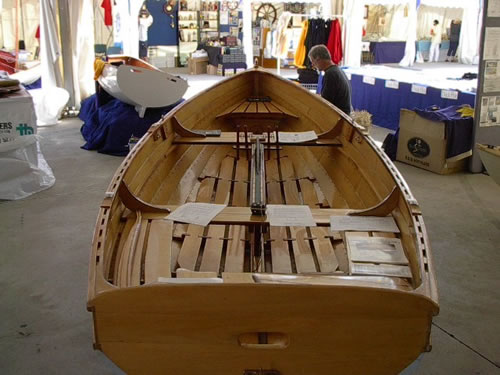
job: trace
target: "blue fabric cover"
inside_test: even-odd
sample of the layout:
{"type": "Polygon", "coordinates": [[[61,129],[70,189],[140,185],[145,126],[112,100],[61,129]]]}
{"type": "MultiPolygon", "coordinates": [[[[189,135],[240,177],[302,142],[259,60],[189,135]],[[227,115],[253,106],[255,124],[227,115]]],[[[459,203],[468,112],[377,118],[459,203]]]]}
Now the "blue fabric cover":
{"type": "Polygon", "coordinates": [[[28,85],[24,85],[25,89],[28,90],[41,88],[41,78],[38,79],[32,83],[28,85]]]}
{"type": "Polygon", "coordinates": [[[101,89],[101,93],[93,95],[82,102],[79,117],[84,123],[81,128],[81,133],[86,142],[81,148],[88,150],[96,150],[101,153],[122,156],[127,155],[128,151],[128,142],[131,136],[142,137],[147,131],[151,125],[161,119],[161,117],[183,101],[183,98],[178,102],[166,107],[156,108],[147,108],[144,118],[140,118],[134,107],[124,103],[110,96],[101,89]]]}
{"type": "Polygon", "coordinates": [[[446,157],[450,158],[471,150],[472,146],[473,118],[471,117],[461,117],[461,113],[456,111],[464,106],[460,105],[456,105],[441,109],[438,107],[433,106],[423,110],[419,109],[415,109],[415,112],[422,117],[432,121],[440,122],[444,122],[447,145],[446,149],[447,153],[446,157]]]}
{"type": "Polygon", "coordinates": [[[431,87],[427,87],[427,91],[426,95],[411,92],[412,83],[399,82],[399,89],[385,88],[385,79],[376,79],[375,85],[363,83],[363,75],[351,74],[352,102],[354,110],[366,110],[372,114],[372,123],[389,129],[396,130],[399,126],[400,109],[404,108],[412,110],[415,108],[426,108],[433,105],[443,108],[455,105],[467,104],[474,108],[475,100],[475,93],[459,92],[457,100],[447,99],[441,98],[441,89],[431,87]]]}
{"type": "Polygon", "coordinates": [[[370,42],[369,48],[374,58],[374,64],[391,63],[399,63],[404,56],[406,42],[399,41],[395,42],[370,42]]]}

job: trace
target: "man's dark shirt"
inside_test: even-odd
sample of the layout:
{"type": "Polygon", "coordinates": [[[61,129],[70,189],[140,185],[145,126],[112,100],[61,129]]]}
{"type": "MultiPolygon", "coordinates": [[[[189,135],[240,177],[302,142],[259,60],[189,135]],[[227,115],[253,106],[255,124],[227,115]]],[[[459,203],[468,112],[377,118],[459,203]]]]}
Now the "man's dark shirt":
{"type": "Polygon", "coordinates": [[[340,109],[344,112],[349,115],[351,111],[351,90],[350,83],[345,74],[338,66],[333,65],[326,69],[322,82],[322,87],[321,96],[340,109]]]}

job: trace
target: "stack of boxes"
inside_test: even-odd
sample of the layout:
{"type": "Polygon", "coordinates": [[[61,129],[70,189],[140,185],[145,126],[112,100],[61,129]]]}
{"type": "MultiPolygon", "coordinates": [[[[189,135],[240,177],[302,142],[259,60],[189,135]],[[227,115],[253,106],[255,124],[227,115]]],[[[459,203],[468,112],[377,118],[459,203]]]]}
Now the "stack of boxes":
{"type": "Polygon", "coordinates": [[[245,63],[246,61],[246,56],[245,56],[243,48],[239,47],[227,47],[223,49],[222,61],[223,65],[225,63],[245,63]]]}

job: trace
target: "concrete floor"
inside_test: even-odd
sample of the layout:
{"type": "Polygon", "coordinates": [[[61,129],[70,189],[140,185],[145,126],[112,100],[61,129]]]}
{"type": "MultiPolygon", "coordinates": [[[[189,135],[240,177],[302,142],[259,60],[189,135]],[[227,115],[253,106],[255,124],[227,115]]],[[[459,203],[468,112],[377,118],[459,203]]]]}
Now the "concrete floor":
{"type": "MultiPolygon", "coordinates": [[[[53,187],[23,200],[0,202],[0,374],[123,374],[120,370],[101,353],[92,349],[92,315],[86,311],[87,276],[89,253],[96,216],[107,185],[122,159],[81,149],[84,142],[79,132],[81,122],[77,119],[65,119],[57,125],[39,129],[43,152],[57,179],[53,187]]],[[[441,313],[435,318],[432,333],[433,350],[421,356],[404,374],[430,374],[479,375],[500,374],[500,210],[499,187],[488,175],[463,173],[447,176],[441,176],[400,163],[396,163],[421,205],[434,255],[440,295],[441,313]]],[[[381,142],[387,131],[374,127],[372,135],[381,142]]]]}

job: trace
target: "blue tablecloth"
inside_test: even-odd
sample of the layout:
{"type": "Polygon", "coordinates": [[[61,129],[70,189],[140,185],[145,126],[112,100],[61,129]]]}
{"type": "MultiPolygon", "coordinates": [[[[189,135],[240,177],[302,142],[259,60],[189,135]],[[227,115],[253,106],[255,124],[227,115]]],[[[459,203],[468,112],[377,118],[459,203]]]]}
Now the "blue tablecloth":
{"type": "Polygon", "coordinates": [[[406,41],[397,41],[395,42],[370,42],[370,51],[373,56],[373,61],[375,64],[388,63],[399,63],[404,56],[406,41]]]}
{"type": "Polygon", "coordinates": [[[427,87],[427,91],[426,95],[411,92],[412,84],[400,82],[399,89],[385,88],[385,79],[376,79],[375,85],[363,83],[363,75],[351,74],[352,100],[352,105],[355,110],[366,110],[372,114],[372,122],[377,125],[394,130],[398,129],[399,123],[400,109],[404,108],[412,110],[415,108],[426,108],[434,104],[442,109],[453,105],[468,104],[473,107],[475,102],[475,94],[463,92],[459,92],[457,100],[447,99],[441,98],[441,89],[427,87]]]}
{"type": "MultiPolygon", "coordinates": [[[[419,52],[425,52],[430,50],[430,44],[431,44],[430,40],[422,40],[416,42],[416,51],[419,52]]],[[[446,50],[446,52],[449,48],[449,44],[450,44],[449,40],[443,40],[440,45],[440,49],[442,50],[446,50]]]]}

